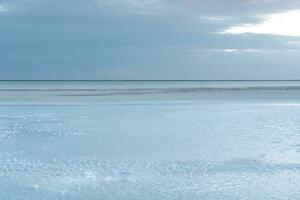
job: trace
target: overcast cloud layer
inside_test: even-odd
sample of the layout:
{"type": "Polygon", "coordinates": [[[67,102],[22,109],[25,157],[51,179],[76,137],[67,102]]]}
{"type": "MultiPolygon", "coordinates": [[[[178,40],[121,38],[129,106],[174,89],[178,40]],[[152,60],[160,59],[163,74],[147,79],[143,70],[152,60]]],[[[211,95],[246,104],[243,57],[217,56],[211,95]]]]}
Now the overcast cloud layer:
{"type": "Polygon", "coordinates": [[[300,1],[290,0],[143,0],[0,0],[0,79],[300,79],[300,28],[297,27],[300,20],[300,1]]]}

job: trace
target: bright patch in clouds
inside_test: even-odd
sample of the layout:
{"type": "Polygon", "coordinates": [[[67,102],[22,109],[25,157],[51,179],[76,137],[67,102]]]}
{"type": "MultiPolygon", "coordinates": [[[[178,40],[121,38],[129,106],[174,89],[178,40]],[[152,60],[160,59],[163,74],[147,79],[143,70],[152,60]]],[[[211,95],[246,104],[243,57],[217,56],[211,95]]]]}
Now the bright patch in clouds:
{"type": "Polygon", "coordinates": [[[267,52],[270,50],[262,49],[214,49],[211,51],[215,52],[226,53],[262,53],[267,52]]]}
{"type": "Polygon", "coordinates": [[[5,6],[0,5],[0,12],[5,12],[7,10],[3,7],[5,6]]]}
{"type": "Polygon", "coordinates": [[[224,20],[228,19],[228,17],[222,16],[208,16],[206,17],[202,17],[202,19],[210,21],[217,21],[215,22],[222,21],[226,21],[224,20]]]}
{"type": "Polygon", "coordinates": [[[229,28],[222,32],[222,33],[229,34],[241,34],[245,33],[264,34],[282,35],[285,36],[300,36],[300,28],[299,24],[300,20],[300,10],[295,10],[283,13],[273,14],[263,16],[263,20],[260,22],[256,24],[243,24],[238,26],[234,26],[229,28]]]}
{"type": "Polygon", "coordinates": [[[259,53],[270,54],[275,53],[290,52],[290,53],[294,52],[298,52],[297,50],[289,49],[213,49],[210,51],[220,53],[237,54],[246,54],[252,53],[256,54],[259,53]]]}
{"type": "Polygon", "coordinates": [[[291,45],[300,45],[300,41],[289,41],[291,42],[287,42],[286,44],[291,45]]]}

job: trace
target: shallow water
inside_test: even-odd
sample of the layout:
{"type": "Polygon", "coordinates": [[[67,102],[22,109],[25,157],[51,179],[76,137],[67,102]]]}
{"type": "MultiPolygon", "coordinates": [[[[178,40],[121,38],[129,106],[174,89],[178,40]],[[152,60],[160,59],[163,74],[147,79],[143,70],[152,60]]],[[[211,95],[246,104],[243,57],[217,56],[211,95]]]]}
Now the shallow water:
{"type": "MultiPolygon", "coordinates": [[[[288,84],[289,90],[281,88],[287,86],[287,82],[274,86],[270,83],[258,83],[247,85],[247,90],[200,90],[208,85],[196,86],[197,90],[156,92],[163,88],[192,88],[186,83],[172,86],[170,81],[167,87],[155,82],[160,87],[151,86],[154,93],[105,95],[99,96],[98,92],[110,87],[104,85],[85,88],[79,91],[90,93],[89,88],[97,89],[97,95],[79,96],[77,90],[73,96],[65,95],[68,88],[59,82],[37,91],[27,90],[40,87],[38,81],[24,88],[6,85],[0,96],[0,199],[14,200],[63,199],[87,200],[100,199],[187,199],[298,199],[300,195],[300,100],[297,82],[288,84]],[[58,88],[62,89],[57,92],[47,91],[58,88]]],[[[113,91],[122,89],[124,93],[132,90],[134,85],[127,86],[122,88],[113,86],[113,91]]],[[[139,85],[139,89],[144,90],[150,87],[139,85]]],[[[212,85],[221,83],[208,83],[212,85]]]]}

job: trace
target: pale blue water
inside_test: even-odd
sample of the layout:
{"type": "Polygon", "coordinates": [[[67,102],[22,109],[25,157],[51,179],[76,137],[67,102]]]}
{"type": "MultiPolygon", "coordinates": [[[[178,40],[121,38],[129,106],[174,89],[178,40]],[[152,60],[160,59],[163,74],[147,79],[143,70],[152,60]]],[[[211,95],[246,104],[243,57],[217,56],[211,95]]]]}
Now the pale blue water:
{"type": "Polygon", "coordinates": [[[300,82],[0,82],[0,199],[11,200],[53,200],[60,199],[73,200],[126,199],[161,200],[228,199],[300,199],[300,82]]]}

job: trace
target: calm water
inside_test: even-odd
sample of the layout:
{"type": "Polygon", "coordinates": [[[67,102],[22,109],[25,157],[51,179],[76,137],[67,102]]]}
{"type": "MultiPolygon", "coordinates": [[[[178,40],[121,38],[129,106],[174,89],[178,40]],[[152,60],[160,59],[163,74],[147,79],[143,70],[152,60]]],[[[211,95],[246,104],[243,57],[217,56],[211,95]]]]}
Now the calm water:
{"type": "Polygon", "coordinates": [[[134,199],[153,200],[236,199],[300,199],[300,82],[177,82],[107,82],[0,82],[0,199],[11,200],[56,200],[60,199],[73,200],[104,200],[134,199]]]}

